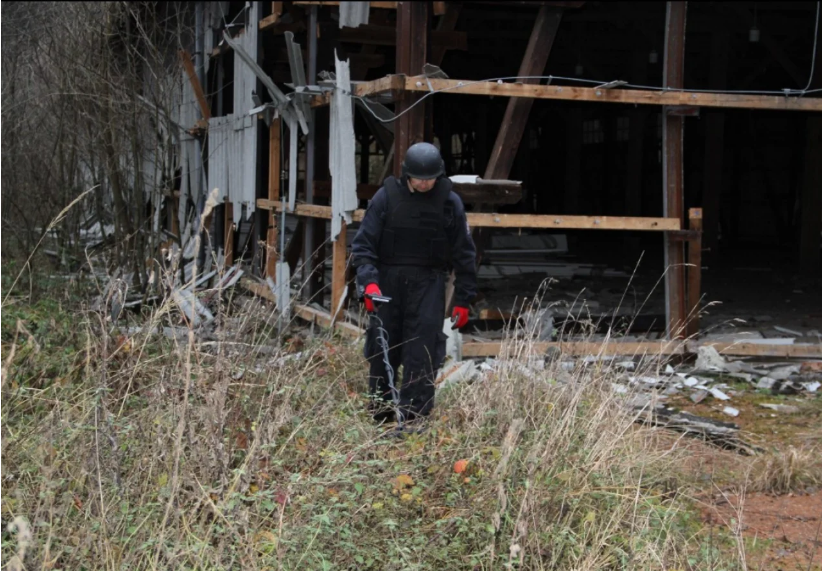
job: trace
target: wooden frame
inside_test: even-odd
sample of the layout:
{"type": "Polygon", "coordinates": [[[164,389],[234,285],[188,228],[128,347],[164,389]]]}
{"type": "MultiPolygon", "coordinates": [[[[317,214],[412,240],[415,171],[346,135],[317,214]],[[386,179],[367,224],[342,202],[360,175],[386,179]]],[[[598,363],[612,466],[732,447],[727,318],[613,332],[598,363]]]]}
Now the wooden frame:
{"type": "MultiPolygon", "coordinates": [[[[815,97],[706,93],[687,91],[657,91],[626,89],[600,89],[589,87],[580,87],[462,80],[426,78],[422,76],[389,75],[385,77],[353,86],[353,94],[363,97],[382,95],[400,90],[420,92],[436,91],[445,94],[478,95],[502,97],[518,97],[585,102],[620,103],[643,105],[704,107],[817,112],[822,111],[822,98],[815,97]]],[[[329,104],[330,95],[315,97],[311,105],[318,106],[329,104]]]]}
{"type": "MultiPolygon", "coordinates": [[[[664,107],[664,218],[468,213],[468,222],[473,227],[583,229],[661,231],[665,233],[666,257],[669,267],[666,277],[666,296],[669,338],[697,332],[701,279],[702,209],[691,209],[687,232],[683,196],[683,170],[682,166],[684,115],[678,111],[703,107],[721,109],[751,109],[816,112],[822,111],[822,97],[807,97],[694,92],[683,90],[686,2],[667,2],[665,45],[664,90],[650,90],[511,83],[430,78],[397,74],[353,85],[352,90],[359,97],[375,97],[396,102],[400,111],[421,94],[430,92],[507,97],[512,98],[495,147],[501,149],[488,165],[490,170],[509,170],[521,133],[521,126],[534,99],[586,102],[618,103],[664,107]],[[686,265],[685,242],[689,245],[686,265]],[[527,99],[521,106],[516,98],[527,99]],[[512,145],[508,133],[515,139],[512,145]]],[[[425,60],[425,53],[432,48],[427,39],[443,42],[452,37],[443,35],[444,30],[432,30],[425,24],[428,6],[413,7],[413,3],[371,3],[371,7],[398,9],[398,25],[392,38],[384,28],[374,29],[376,36],[366,41],[397,44],[397,71],[408,72],[419,68],[417,59],[425,60]]],[[[561,14],[551,23],[546,16],[563,3],[552,3],[552,10],[542,7],[519,75],[542,74],[539,55],[550,48],[561,14]]],[[[420,138],[425,129],[424,104],[399,119],[394,161],[398,163],[409,143],[420,138]]],[[[334,245],[332,314],[343,292],[346,260],[343,234],[342,246],[334,245]]],[[[294,214],[305,217],[331,219],[331,207],[299,204],[294,214]]],[[[257,207],[279,213],[281,203],[271,198],[258,200],[257,207]]],[[[312,107],[330,104],[331,92],[312,98],[312,107]]],[[[340,2],[296,2],[305,5],[336,5],[340,2]]],[[[354,221],[362,220],[363,211],[355,211],[354,221]]],[[[443,14],[443,3],[437,3],[436,14],[443,14]]],[[[354,29],[343,32],[353,35],[354,29]]]]}
{"type": "MultiPolygon", "coordinates": [[[[644,231],[661,231],[668,232],[682,230],[680,222],[677,218],[591,216],[543,215],[480,213],[467,213],[467,219],[470,226],[475,227],[518,228],[543,228],[566,229],[609,230],[644,231]]],[[[292,214],[298,216],[331,219],[333,209],[329,206],[297,204],[292,214]]],[[[282,202],[265,199],[257,199],[257,208],[282,212],[282,202]]],[[[352,219],[356,222],[362,221],[365,210],[356,210],[352,219]]]]}

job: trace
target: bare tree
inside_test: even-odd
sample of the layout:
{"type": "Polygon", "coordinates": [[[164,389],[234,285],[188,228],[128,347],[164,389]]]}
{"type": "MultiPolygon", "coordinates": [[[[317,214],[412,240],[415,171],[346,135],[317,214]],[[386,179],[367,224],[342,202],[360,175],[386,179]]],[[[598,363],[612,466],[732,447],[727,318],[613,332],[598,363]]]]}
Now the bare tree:
{"type": "Polygon", "coordinates": [[[60,250],[80,260],[81,232],[96,223],[105,237],[107,228],[114,230],[109,238],[108,262],[132,274],[135,287],[146,290],[147,265],[163,238],[162,208],[175,187],[179,128],[176,122],[182,77],[176,53],[190,33],[191,9],[184,3],[123,2],[107,3],[61,2],[8,2],[3,4],[2,33],[2,223],[5,236],[15,238],[3,251],[4,257],[28,253],[53,217],[85,189],[98,185],[95,191],[66,217],[55,238],[60,250]]]}

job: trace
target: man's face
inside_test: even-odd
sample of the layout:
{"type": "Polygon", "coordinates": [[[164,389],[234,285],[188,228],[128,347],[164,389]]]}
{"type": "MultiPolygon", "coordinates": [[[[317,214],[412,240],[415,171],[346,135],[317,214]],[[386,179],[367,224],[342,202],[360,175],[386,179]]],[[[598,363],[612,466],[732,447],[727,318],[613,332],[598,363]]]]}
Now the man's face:
{"type": "Polygon", "coordinates": [[[420,179],[409,177],[408,183],[412,190],[418,192],[429,192],[433,188],[436,183],[436,179],[432,179],[428,180],[420,179]]]}

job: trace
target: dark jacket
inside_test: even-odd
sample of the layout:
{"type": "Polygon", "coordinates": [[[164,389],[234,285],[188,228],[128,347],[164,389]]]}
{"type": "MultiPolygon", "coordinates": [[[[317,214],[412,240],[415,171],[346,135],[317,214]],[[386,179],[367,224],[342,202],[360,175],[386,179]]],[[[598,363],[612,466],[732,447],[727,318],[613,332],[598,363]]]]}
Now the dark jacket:
{"type": "MultiPolygon", "coordinates": [[[[457,194],[451,191],[448,196],[444,210],[445,231],[450,245],[450,267],[455,271],[455,305],[466,307],[476,294],[476,252],[469,228],[463,203],[457,194]]],[[[386,218],[388,199],[386,189],[382,186],[371,201],[352,245],[354,264],[357,269],[357,283],[361,288],[371,283],[379,284],[380,250],[380,242],[386,218]]],[[[439,180],[451,184],[448,178],[439,180]]],[[[400,185],[406,185],[404,179],[400,179],[400,185]]]]}

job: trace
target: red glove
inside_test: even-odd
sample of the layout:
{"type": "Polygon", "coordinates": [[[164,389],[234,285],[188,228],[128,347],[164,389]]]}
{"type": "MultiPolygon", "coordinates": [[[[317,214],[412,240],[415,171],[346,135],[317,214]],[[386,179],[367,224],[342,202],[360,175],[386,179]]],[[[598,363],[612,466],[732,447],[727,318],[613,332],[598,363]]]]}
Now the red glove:
{"type": "Polygon", "coordinates": [[[372,313],[376,311],[376,309],[372,300],[369,296],[374,295],[380,296],[382,295],[381,291],[379,287],[376,283],[371,283],[366,286],[365,291],[365,304],[367,311],[372,313]]]}
{"type": "Polygon", "coordinates": [[[451,320],[454,324],[451,329],[458,329],[463,327],[467,324],[469,311],[467,308],[458,306],[454,307],[451,320]]]}

